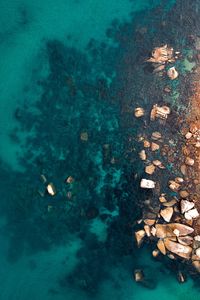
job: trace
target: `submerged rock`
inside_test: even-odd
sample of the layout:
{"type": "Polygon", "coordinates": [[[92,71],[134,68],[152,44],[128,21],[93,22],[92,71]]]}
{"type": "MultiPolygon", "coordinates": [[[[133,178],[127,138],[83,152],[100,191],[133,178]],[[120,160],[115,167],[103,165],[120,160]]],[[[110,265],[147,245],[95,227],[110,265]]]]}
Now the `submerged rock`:
{"type": "Polygon", "coordinates": [[[134,272],[134,278],[136,282],[142,282],[144,278],[144,275],[142,270],[140,269],[136,269],[134,272]]]}
{"type": "Polygon", "coordinates": [[[144,109],[140,107],[139,107],[135,109],[134,114],[136,118],[138,118],[144,116],[144,109]]]}
{"type": "Polygon", "coordinates": [[[54,196],[56,193],[56,189],[53,183],[49,183],[47,186],[47,192],[52,196],[54,196]]]}
{"type": "Polygon", "coordinates": [[[177,78],[179,74],[178,73],[176,69],[174,68],[176,67],[170,67],[172,68],[168,69],[167,74],[170,79],[173,80],[177,78]]]}

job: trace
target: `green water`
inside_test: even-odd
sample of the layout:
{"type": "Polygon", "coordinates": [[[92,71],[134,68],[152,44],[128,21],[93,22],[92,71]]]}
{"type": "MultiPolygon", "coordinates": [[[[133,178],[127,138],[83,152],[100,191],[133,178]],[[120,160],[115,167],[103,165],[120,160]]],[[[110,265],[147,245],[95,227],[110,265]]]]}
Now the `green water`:
{"type": "MultiPolygon", "coordinates": [[[[128,223],[134,222],[139,213],[135,208],[139,193],[126,178],[132,167],[131,163],[125,159],[125,136],[137,130],[132,120],[128,122],[123,114],[124,108],[118,86],[125,92],[119,76],[125,81],[134,80],[134,75],[118,69],[132,44],[132,52],[127,54],[135,57],[140,46],[140,41],[132,39],[131,28],[148,26],[139,13],[147,14],[161,2],[160,1],[98,0],[19,1],[0,1],[0,72],[1,78],[0,125],[1,193],[2,203],[0,225],[1,230],[0,267],[0,300],[65,300],[93,299],[104,300],[113,298],[121,300],[166,299],[179,300],[199,299],[199,292],[190,278],[185,284],[179,284],[174,274],[161,263],[151,259],[151,251],[147,246],[137,251],[131,234],[125,234],[127,226],[123,211],[130,213],[128,223]],[[133,269],[141,266],[146,268],[156,283],[153,289],[149,289],[135,283],[133,279],[133,269]],[[53,199],[46,194],[42,198],[38,194],[38,188],[43,188],[38,176],[44,172],[49,181],[54,182],[59,191],[57,198],[53,199]],[[64,178],[70,175],[75,176],[75,184],[69,187],[64,184],[64,178]],[[88,131],[88,141],[80,142],[80,132],[88,131]],[[73,199],[68,201],[65,194],[72,191],[73,199]],[[109,150],[106,155],[105,144],[109,144],[109,150]],[[54,207],[52,212],[48,213],[48,206],[54,207]],[[124,41],[124,48],[120,45],[120,40],[124,41]],[[116,163],[110,162],[114,156],[116,163]],[[132,211],[128,207],[130,202],[132,211]]],[[[134,103],[131,87],[127,96],[134,103]]],[[[190,70],[192,66],[185,61],[185,69],[190,70]]],[[[148,107],[148,102],[145,98],[144,102],[148,107]]],[[[169,8],[173,1],[168,1],[169,8]]]]}

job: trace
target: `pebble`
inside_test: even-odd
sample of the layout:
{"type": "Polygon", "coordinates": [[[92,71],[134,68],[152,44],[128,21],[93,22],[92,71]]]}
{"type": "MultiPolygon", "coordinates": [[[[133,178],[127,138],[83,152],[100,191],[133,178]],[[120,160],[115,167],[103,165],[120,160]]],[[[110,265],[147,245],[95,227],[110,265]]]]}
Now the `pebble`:
{"type": "Polygon", "coordinates": [[[136,118],[138,118],[144,116],[144,109],[140,107],[139,107],[135,109],[134,114],[136,118]]]}
{"type": "Polygon", "coordinates": [[[191,157],[186,157],[185,162],[185,164],[189,166],[193,166],[194,164],[194,159],[190,158],[191,157]]]}

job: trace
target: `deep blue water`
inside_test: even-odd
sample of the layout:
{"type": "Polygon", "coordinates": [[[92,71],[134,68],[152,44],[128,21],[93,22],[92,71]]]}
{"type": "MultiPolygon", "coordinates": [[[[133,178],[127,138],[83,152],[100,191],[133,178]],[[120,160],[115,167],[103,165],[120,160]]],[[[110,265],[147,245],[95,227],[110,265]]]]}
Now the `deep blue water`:
{"type": "MultiPolygon", "coordinates": [[[[137,154],[139,149],[135,140],[142,124],[133,118],[134,107],[141,104],[148,109],[153,101],[151,86],[152,77],[143,72],[143,63],[149,52],[157,43],[170,43],[188,50],[184,35],[179,25],[170,23],[171,13],[176,1],[83,0],[35,1],[0,1],[1,24],[0,35],[0,63],[1,84],[0,118],[1,200],[0,237],[1,241],[0,300],[36,300],[91,299],[106,300],[112,297],[119,300],[144,299],[193,299],[200,294],[190,278],[183,286],[176,281],[176,274],[161,261],[157,262],[151,258],[151,247],[144,247],[138,250],[133,237],[135,222],[142,215],[138,204],[143,196],[138,187],[139,178],[143,172],[137,154]],[[136,284],[133,279],[133,270],[139,267],[143,268],[149,280],[149,287],[136,284]],[[53,183],[56,193],[53,197],[48,194],[46,188],[49,183],[53,183]],[[166,20],[169,28],[169,33],[161,22],[166,20]],[[65,182],[69,176],[73,176],[73,183],[65,182]],[[175,38],[179,29],[179,39],[175,38]]],[[[177,92],[172,100],[177,101],[177,92]]]]}

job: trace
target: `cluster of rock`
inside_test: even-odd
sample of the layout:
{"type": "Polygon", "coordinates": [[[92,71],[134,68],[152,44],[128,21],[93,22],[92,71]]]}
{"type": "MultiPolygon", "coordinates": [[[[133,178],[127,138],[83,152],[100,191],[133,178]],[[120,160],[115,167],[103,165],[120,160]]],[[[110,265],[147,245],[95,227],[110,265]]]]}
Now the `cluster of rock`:
{"type": "MultiPolygon", "coordinates": [[[[135,238],[139,247],[146,238],[156,243],[156,248],[152,253],[156,258],[160,253],[167,256],[171,259],[179,258],[191,263],[199,273],[200,271],[200,205],[199,201],[200,187],[199,173],[200,169],[200,125],[196,122],[191,122],[189,125],[185,124],[180,133],[182,153],[175,162],[172,148],[175,146],[171,140],[166,141],[168,138],[162,133],[158,131],[153,131],[150,136],[143,134],[138,137],[139,142],[143,144],[143,149],[139,152],[139,156],[144,164],[144,171],[146,175],[140,182],[140,187],[146,189],[151,189],[153,192],[153,198],[145,201],[145,208],[142,219],[137,222],[144,227],[135,232],[135,238]],[[163,192],[160,188],[163,170],[167,168],[166,164],[174,162],[176,169],[171,171],[163,192]],[[169,160],[162,159],[162,155],[169,160]],[[173,146],[170,148],[169,143],[173,146]]],[[[165,105],[161,106],[154,104],[149,115],[146,114],[143,108],[139,107],[135,109],[135,117],[148,117],[150,122],[159,121],[158,126],[166,124],[166,121],[171,112],[171,108],[165,105]]],[[[173,49],[166,46],[153,49],[152,56],[148,61],[152,63],[164,65],[168,62],[174,62],[173,49]]]]}
{"type": "MultiPolygon", "coordinates": [[[[151,57],[146,61],[151,63],[153,63],[152,64],[154,68],[154,72],[159,73],[164,71],[167,65],[167,63],[174,63],[176,58],[178,58],[178,54],[179,56],[180,52],[175,52],[175,56],[174,54],[174,50],[166,44],[166,45],[159,47],[154,48],[151,54],[151,57]]],[[[168,69],[167,72],[168,77],[172,80],[176,79],[178,77],[178,73],[174,66],[168,69]]]]}

